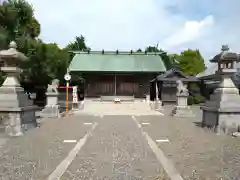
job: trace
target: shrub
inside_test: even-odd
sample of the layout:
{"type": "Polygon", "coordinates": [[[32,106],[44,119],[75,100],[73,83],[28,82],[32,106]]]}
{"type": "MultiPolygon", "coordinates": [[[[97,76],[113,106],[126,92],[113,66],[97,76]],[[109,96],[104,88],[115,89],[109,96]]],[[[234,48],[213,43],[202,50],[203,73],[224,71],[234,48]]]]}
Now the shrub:
{"type": "Polygon", "coordinates": [[[197,94],[195,95],[189,96],[188,99],[188,105],[198,104],[203,103],[205,102],[205,98],[199,94],[197,94]]]}
{"type": "Polygon", "coordinates": [[[188,105],[190,105],[194,104],[194,100],[193,96],[189,96],[187,101],[188,103],[188,105]]]}
{"type": "Polygon", "coordinates": [[[205,98],[199,94],[195,94],[197,95],[194,95],[193,100],[194,98],[194,104],[198,104],[203,103],[205,102],[205,98]]]}

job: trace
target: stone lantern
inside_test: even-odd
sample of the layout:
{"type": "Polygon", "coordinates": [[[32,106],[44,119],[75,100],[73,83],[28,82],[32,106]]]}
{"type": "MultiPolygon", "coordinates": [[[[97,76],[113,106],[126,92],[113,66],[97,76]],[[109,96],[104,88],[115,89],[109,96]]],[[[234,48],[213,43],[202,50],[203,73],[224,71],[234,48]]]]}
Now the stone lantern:
{"type": "Polygon", "coordinates": [[[17,136],[22,135],[25,130],[32,126],[37,126],[35,113],[39,108],[36,106],[34,106],[32,100],[29,100],[27,94],[25,94],[24,89],[21,87],[18,79],[20,74],[22,73],[22,69],[19,68],[22,62],[28,60],[28,59],[25,55],[21,53],[16,50],[17,46],[13,40],[9,45],[9,50],[0,50],[0,58],[2,62],[3,60],[3,65],[0,70],[6,73],[6,78],[1,87],[0,88],[0,103],[1,123],[4,123],[6,133],[12,136],[17,136]]]}
{"type": "Polygon", "coordinates": [[[240,98],[239,91],[236,87],[232,80],[232,76],[237,71],[234,68],[234,64],[240,61],[239,54],[230,52],[228,46],[222,46],[222,52],[214,57],[210,62],[217,63],[218,67],[216,74],[217,78],[220,79],[220,83],[213,93],[210,97],[210,100],[206,102],[202,108],[203,112],[202,121],[202,125],[213,128],[219,133],[223,132],[225,134],[234,132],[239,131],[240,125],[240,98]]]}
{"type": "Polygon", "coordinates": [[[212,60],[209,61],[212,63],[216,63],[218,64],[218,68],[216,74],[218,76],[224,75],[228,75],[232,76],[236,71],[236,69],[234,69],[234,63],[239,62],[239,58],[237,53],[235,53],[229,52],[229,50],[228,46],[224,45],[223,45],[221,49],[222,52],[214,57],[212,60]]]}

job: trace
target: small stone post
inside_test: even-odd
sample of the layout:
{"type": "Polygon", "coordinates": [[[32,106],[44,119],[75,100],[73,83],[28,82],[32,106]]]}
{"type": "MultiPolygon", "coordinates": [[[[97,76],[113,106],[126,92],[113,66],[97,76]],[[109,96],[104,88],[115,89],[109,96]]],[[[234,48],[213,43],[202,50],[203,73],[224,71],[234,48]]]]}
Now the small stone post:
{"type": "Polygon", "coordinates": [[[185,86],[181,80],[178,80],[177,83],[177,90],[178,90],[176,95],[177,97],[177,103],[173,110],[171,115],[175,117],[189,117],[193,116],[192,112],[187,102],[189,94],[187,87],[185,86]]]}
{"type": "Polygon", "coordinates": [[[40,116],[45,118],[60,117],[58,100],[58,96],[59,94],[57,88],[58,88],[59,80],[55,79],[54,78],[51,85],[48,85],[48,88],[46,94],[47,102],[45,107],[40,114],[40,116]]]}

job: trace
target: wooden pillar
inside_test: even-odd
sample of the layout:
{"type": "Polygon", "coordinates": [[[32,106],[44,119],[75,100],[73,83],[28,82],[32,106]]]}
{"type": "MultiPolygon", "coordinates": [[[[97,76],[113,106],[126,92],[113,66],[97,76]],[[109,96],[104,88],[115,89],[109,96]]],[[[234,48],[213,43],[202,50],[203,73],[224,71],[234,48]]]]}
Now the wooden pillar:
{"type": "Polygon", "coordinates": [[[154,82],[150,82],[150,101],[154,101],[156,98],[156,94],[155,90],[156,92],[155,84],[155,80],[154,82]]]}
{"type": "Polygon", "coordinates": [[[117,87],[116,74],[114,72],[114,96],[118,95],[117,94],[117,87]]]}
{"type": "Polygon", "coordinates": [[[162,81],[158,82],[159,84],[159,98],[162,102],[162,94],[163,82],[162,81]]]}

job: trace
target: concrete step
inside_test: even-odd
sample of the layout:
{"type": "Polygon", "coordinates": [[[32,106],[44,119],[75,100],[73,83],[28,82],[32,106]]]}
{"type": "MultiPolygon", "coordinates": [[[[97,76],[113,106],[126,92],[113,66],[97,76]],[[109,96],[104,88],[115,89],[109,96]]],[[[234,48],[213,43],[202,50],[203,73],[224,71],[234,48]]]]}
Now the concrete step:
{"type": "Polygon", "coordinates": [[[113,101],[117,98],[121,100],[119,101],[134,101],[135,97],[134,99],[134,96],[101,96],[100,99],[102,101],[113,101]]]}

